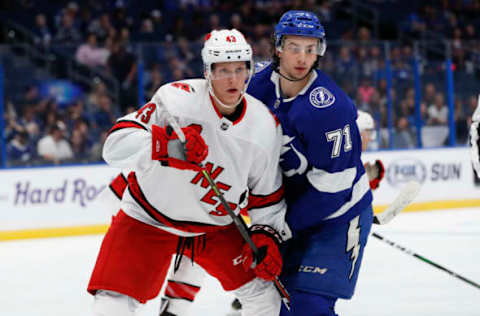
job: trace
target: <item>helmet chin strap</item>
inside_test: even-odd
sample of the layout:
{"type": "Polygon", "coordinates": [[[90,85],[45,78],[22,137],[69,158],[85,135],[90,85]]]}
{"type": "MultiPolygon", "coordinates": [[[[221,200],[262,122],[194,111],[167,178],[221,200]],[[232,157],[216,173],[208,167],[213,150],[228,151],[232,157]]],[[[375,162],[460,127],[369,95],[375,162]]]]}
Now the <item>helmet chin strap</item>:
{"type": "Polygon", "coordinates": [[[276,72],[283,78],[289,81],[294,82],[302,81],[303,80],[309,76],[313,69],[313,67],[311,67],[309,71],[308,71],[306,75],[299,79],[293,79],[286,76],[281,73],[279,68],[278,66],[276,70],[275,68],[275,72],[276,72]]]}
{"type": "Polygon", "coordinates": [[[209,72],[207,80],[208,84],[208,88],[209,92],[215,100],[217,102],[222,106],[228,109],[231,109],[236,107],[242,100],[245,95],[250,81],[252,77],[252,73],[249,74],[248,80],[245,84],[245,85],[241,93],[237,102],[231,105],[228,105],[222,102],[216,95],[213,90],[213,86],[212,85],[210,76],[210,72],[209,72]]]}
{"type": "Polygon", "coordinates": [[[236,107],[241,101],[245,93],[246,88],[243,90],[237,102],[233,104],[229,105],[226,104],[221,101],[216,95],[213,90],[212,83],[211,85],[211,80],[207,80],[208,84],[209,93],[215,100],[217,102],[222,106],[228,109],[231,109],[236,107]]]}

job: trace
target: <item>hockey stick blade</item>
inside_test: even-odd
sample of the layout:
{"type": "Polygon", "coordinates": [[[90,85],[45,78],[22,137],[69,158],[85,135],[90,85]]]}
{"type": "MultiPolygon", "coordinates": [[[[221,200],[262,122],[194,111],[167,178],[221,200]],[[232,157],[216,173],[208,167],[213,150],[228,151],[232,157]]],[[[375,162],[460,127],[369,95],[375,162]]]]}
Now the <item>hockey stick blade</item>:
{"type": "Polygon", "coordinates": [[[415,199],[418,194],[420,190],[421,186],[418,182],[414,181],[410,181],[405,185],[397,196],[394,200],[382,213],[375,215],[373,223],[382,225],[388,223],[397,215],[409,204],[415,199]]]}

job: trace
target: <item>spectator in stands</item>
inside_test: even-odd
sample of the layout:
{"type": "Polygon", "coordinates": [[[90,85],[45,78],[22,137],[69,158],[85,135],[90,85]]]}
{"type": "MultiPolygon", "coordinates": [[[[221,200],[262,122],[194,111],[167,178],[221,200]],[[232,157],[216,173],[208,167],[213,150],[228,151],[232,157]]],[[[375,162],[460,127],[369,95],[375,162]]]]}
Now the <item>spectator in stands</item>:
{"type": "Polygon", "coordinates": [[[131,53],[127,51],[124,43],[118,42],[113,43],[113,50],[107,62],[107,69],[118,81],[121,87],[120,100],[121,111],[123,112],[127,105],[136,104],[137,62],[136,57],[131,53]]]}
{"type": "Polygon", "coordinates": [[[162,12],[160,10],[156,9],[151,12],[151,20],[152,22],[155,35],[156,41],[161,42],[162,42],[167,39],[166,38],[167,34],[166,26],[163,22],[162,16],[162,12]]]}
{"type": "Polygon", "coordinates": [[[82,36],[80,32],[74,24],[74,16],[66,11],[62,16],[61,23],[56,33],[54,38],[55,42],[62,44],[77,44],[81,42],[82,36]]]}
{"type": "Polygon", "coordinates": [[[396,47],[392,50],[391,57],[391,61],[392,67],[393,77],[396,81],[396,84],[401,88],[405,88],[409,83],[408,81],[412,79],[413,75],[409,58],[411,58],[411,54],[409,57],[409,49],[407,45],[405,49],[402,53],[402,49],[400,47],[396,47]]]}
{"type": "Polygon", "coordinates": [[[22,129],[21,125],[17,123],[17,113],[15,110],[15,106],[10,100],[6,102],[5,110],[4,113],[0,115],[3,115],[4,120],[5,124],[3,135],[5,143],[7,143],[14,138],[16,132],[22,129]]]}
{"type": "Polygon", "coordinates": [[[415,147],[415,143],[408,119],[404,116],[397,118],[395,133],[394,138],[394,145],[393,143],[394,148],[411,148],[415,147]]]}
{"type": "Polygon", "coordinates": [[[185,62],[181,60],[176,56],[170,56],[168,59],[167,66],[169,71],[167,79],[167,82],[172,81],[181,80],[181,76],[184,76],[184,78],[192,78],[193,76],[193,70],[188,68],[185,62]]]}
{"type": "Polygon", "coordinates": [[[34,84],[29,84],[25,89],[25,91],[22,96],[15,101],[16,105],[16,111],[21,112],[19,113],[23,112],[24,108],[36,108],[40,102],[41,100],[38,87],[34,84]]]}
{"type": "Polygon", "coordinates": [[[476,30],[475,26],[471,23],[470,23],[465,26],[464,39],[467,41],[471,41],[478,40],[478,36],[476,34],[476,30]]]}
{"type": "Polygon", "coordinates": [[[214,13],[210,15],[208,22],[209,22],[209,27],[208,25],[207,29],[212,30],[219,30],[224,28],[221,23],[219,15],[215,13],[214,13]]]}
{"type": "Polygon", "coordinates": [[[132,27],[133,22],[132,18],[127,15],[127,9],[125,4],[124,1],[116,1],[115,4],[115,8],[112,15],[112,23],[115,29],[119,30],[123,28],[128,28],[128,29],[132,27]]]}
{"type": "Polygon", "coordinates": [[[58,105],[54,99],[53,98],[48,101],[44,107],[42,112],[37,112],[40,117],[39,118],[41,122],[41,130],[44,132],[48,132],[49,126],[55,125],[57,121],[62,121],[61,116],[59,111],[58,110],[58,105]]]}
{"type": "Polygon", "coordinates": [[[233,29],[232,28],[239,30],[242,34],[247,34],[243,32],[246,31],[246,27],[243,25],[241,15],[237,13],[233,13],[230,18],[230,22],[229,29],[233,29]]]}
{"type": "Polygon", "coordinates": [[[422,101],[420,104],[420,126],[424,126],[427,125],[428,119],[428,105],[425,103],[427,102],[422,101]]]}
{"type": "Polygon", "coordinates": [[[111,52],[106,48],[97,46],[97,39],[95,33],[88,33],[86,42],[78,46],[75,56],[75,59],[80,63],[92,68],[99,67],[105,67],[109,56],[111,52]]]}
{"type": "Polygon", "coordinates": [[[432,83],[430,82],[425,85],[423,96],[423,99],[426,104],[432,104],[434,103],[435,95],[437,94],[435,85],[432,83]]]}
{"type": "Polygon", "coordinates": [[[360,46],[356,51],[356,57],[358,68],[358,72],[361,77],[373,76],[373,71],[370,67],[368,52],[368,48],[363,46],[360,46]]]}
{"type": "Polygon", "coordinates": [[[477,107],[477,95],[475,94],[468,97],[467,102],[466,111],[468,119],[468,124],[471,124],[471,118],[474,112],[477,107]]]}
{"type": "Polygon", "coordinates": [[[319,6],[318,10],[316,10],[317,14],[322,22],[322,24],[327,24],[331,22],[332,21],[331,2],[326,0],[322,0],[319,6]]]}
{"type": "Polygon", "coordinates": [[[187,65],[189,65],[196,57],[192,48],[189,41],[184,37],[179,37],[177,41],[177,52],[176,56],[177,56],[189,67],[191,67],[187,65]]]}
{"type": "Polygon", "coordinates": [[[98,136],[98,141],[93,144],[90,150],[89,155],[89,160],[92,162],[96,162],[103,161],[103,155],[102,157],[103,147],[104,143],[107,137],[108,133],[107,131],[101,131],[99,138],[98,136]]]}
{"type": "Polygon", "coordinates": [[[31,163],[34,156],[34,150],[27,131],[23,129],[23,131],[16,132],[14,138],[6,145],[7,163],[10,167],[11,166],[23,165],[31,163]]]}
{"type": "Polygon", "coordinates": [[[74,129],[71,136],[70,140],[73,156],[71,160],[73,162],[84,163],[88,162],[89,154],[90,154],[88,141],[85,136],[80,129],[74,129]]]}
{"type": "Polygon", "coordinates": [[[463,100],[459,98],[456,98],[455,101],[454,119],[455,123],[456,133],[456,140],[457,144],[465,144],[468,139],[468,135],[469,131],[468,122],[467,116],[464,110],[464,107],[463,100]]]}
{"type": "Polygon", "coordinates": [[[256,61],[266,61],[270,60],[271,56],[271,44],[269,40],[269,39],[264,37],[257,42],[253,44],[254,56],[256,61]]]}
{"type": "Polygon", "coordinates": [[[35,25],[32,31],[35,36],[34,39],[35,44],[39,46],[48,47],[50,44],[53,36],[47,24],[46,16],[44,14],[40,13],[35,16],[35,25]]]}
{"type": "MultiPolygon", "coordinates": [[[[369,105],[370,111],[369,113],[371,114],[375,121],[379,120],[380,116],[380,108],[385,106],[381,103],[382,101],[380,97],[380,94],[376,88],[370,99],[370,101],[369,105]]],[[[377,124],[376,122],[376,126],[379,126],[378,122],[377,124]]]]}
{"type": "Polygon", "coordinates": [[[350,48],[346,46],[341,46],[339,54],[336,60],[336,65],[335,69],[336,73],[336,78],[342,86],[345,81],[351,81],[356,75],[356,71],[355,67],[356,65],[355,60],[350,48]]]}
{"type": "Polygon", "coordinates": [[[19,121],[19,123],[25,130],[28,134],[31,139],[35,141],[39,139],[40,133],[40,125],[36,117],[35,109],[32,107],[24,107],[22,115],[19,121]]]}
{"type": "Polygon", "coordinates": [[[131,52],[132,50],[131,40],[130,35],[130,29],[126,27],[122,27],[119,32],[116,40],[117,40],[124,46],[127,51],[131,52]]]}
{"type": "Polygon", "coordinates": [[[40,139],[37,146],[37,151],[39,156],[47,162],[58,164],[62,162],[73,158],[73,153],[70,145],[65,138],[64,134],[66,129],[64,123],[59,121],[49,127],[49,134],[40,139]]]}
{"type": "Polygon", "coordinates": [[[108,95],[104,94],[99,96],[98,105],[98,110],[94,113],[93,118],[97,131],[98,135],[101,131],[108,130],[112,127],[115,121],[116,116],[113,108],[111,99],[108,95]]]}
{"type": "Polygon", "coordinates": [[[146,84],[145,89],[145,96],[147,100],[150,100],[153,96],[154,94],[161,85],[164,84],[164,78],[161,70],[159,65],[158,64],[154,64],[151,68],[150,77],[149,82],[146,84]]]}
{"type": "Polygon", "coordinates": [[[95,109],[95,108],[99,102],[99,97],[104,94],[108,94],[107,88],[105,84],[100,78],[97,77],[92,79],[94,84],[92,89],[90,90],[88,95],[86,99],[86,111],[91,110],[95,109]]]}
{"type": "Polygon", "coordinates": [[[359,28],[357,34],[357,39],[360,43],[358,44],[363,45],[367,44],[368,45],[371,40],[371,33],[369,29],[367,27],[363,26],[359,28]]]}
{"type": "Polygon", "coordinates": [[[416,38],[420,38],[422,34],[426,31],[427,27],[426,23],[425,22],[420,15],[416,12],[411,12],[407,17],[406,21],[402,23],[403,27],[402,28],[405,33],[410,37],[416,38]]]}
{"type": "Polygon", "coordinates": [[[358,107],[364,111],[371,113],[371,111],[370,106],[369,106],[372,95],[374,94],[376,89],[371,81],[369,77],[365,77],[361,78],[360,83],[357,89],[358,99],[359,103],[357,104],[357,108],[358,107]]]}
{"type": "Polygon", "coordinates": [[[97,38],[100,42],[103,42],[111,33],[114,29],[111,23],[110,17],[108,13],[103,13],[100,17],[94,20],[89,24],[88,29],[89,32],[95,34],[97,38]]]}
{"type": "Polygon", "coordinates": [[[447,123],[448,108],[445,102],[445,98],[443,93],[439,92],[435,95],[434,103],[428,106],[428,120],[427,124],[430,125],[446,125],[447,123]]]}
{"type": "Polygon", "coordinates": [[[85,109],[83,100],[79,99],[67,108],[67,113],[66,117],[65,122],[68,127],[68,134],[73,135],[74,131],[79,131],[85,139],[90,147],[91,143],[91,139],[96,136],[93,130],[89,128],[90,124],[90,115],[85,109]]]}
{"type": "Polygon", "coordinates": [[[140,30],[137,36],[136,37],[136,41],[142,43],[146,43],[157,42],[158,40],[154,30],[154,26],[152,20],[148,18],[144,19],[143,18],[141,25],[140,30]]]}

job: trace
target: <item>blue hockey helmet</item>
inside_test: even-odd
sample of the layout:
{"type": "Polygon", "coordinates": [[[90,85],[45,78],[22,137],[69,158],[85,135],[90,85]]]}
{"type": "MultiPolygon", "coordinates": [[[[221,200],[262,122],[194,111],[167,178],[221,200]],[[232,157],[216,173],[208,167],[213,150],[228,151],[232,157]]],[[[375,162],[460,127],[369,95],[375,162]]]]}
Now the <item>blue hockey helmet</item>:
{"type": "Polygon", "coordinates": [[[326,49],[326,42],[325,31],[318,18],[314,13],[307,11],[292,10],[283,14],[279,21],[275,27],[274,34],[275,47],[280,47],[282,43],[281,41],[283,36],[288,35],[293,35],[311,37],[319,39],[318,55],[323,56],[326,49]]]}

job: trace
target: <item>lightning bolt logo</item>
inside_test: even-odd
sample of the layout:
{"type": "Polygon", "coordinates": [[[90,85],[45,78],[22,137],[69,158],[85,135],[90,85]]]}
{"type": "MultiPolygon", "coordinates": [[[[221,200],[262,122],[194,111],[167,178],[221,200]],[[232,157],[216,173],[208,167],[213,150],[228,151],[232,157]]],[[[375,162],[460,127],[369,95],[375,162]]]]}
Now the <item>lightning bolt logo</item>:
{"type": "MultiPolygon", "coordinates": [[[[292,149],[298,158],[300,163],[298,167],[299,168],[288,170],[289,171],[284,171],[285,176],[290,177],[298,173],[299,174],[303,174],[307,168],[308,167],[308,163],[306,157],[294,147],[292,141],[293,141],[295,137],[291,137],[287,135],[283,135],[283,143],[281,151],[281,155],[282,155],[292,149]]],[[[284,158],[280,158],[280,162],[282,162],[284,158]]]]}
{"type": "Polygon", "coordinates": [[[357,260],[359,256],[360,248],[360,233],[359,220],[359,216],[357,216],[351,220],[350,223],[347,235],[347,243],[346,252],[351,252],[350,259],[352,263],[349,279],[351,279],[353,275],[355,269],[355,265],[357,260]]]}

